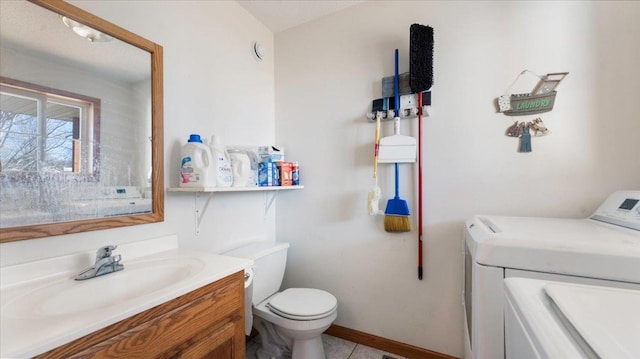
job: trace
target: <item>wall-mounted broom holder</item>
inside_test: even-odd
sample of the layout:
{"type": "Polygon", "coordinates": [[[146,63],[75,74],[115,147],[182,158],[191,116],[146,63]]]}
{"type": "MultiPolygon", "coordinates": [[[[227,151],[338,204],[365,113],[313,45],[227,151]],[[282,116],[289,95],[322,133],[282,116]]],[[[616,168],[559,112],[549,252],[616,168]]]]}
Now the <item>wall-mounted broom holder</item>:
{"type": "MultiPolygon", "coordinates": [[[[400,112],[400,116],[399,116],[401,120],[418,118],[416,117],[420,114],[429,117],[428,111],[428,107],[423,105],[422,110],[416,107],[408,109],[402,110],[400,112]]],[[[381,112],[381,120],[386,121],[390,121],[395,119],[395,114],[393,110],[389,110],[385,112],[381,112]]],[[[376,112],[369,112],[366,116],[368,120],[375,121],[376,112]]]]}
{"type": "MultiPolygon", "coordinates": [[[[427,108],[431,105],[431,91],[425,91],[422,93],[423,99],[423,104],[422,108],[419,108],[418,103],[418,94],[406,94],[400,96],[400,106],[399,115],[400,119],[411,119],[416,118],[420,113],[424,116],[428,116],[427,108]]],[[[373,100],[371,112],[367,113],[367,120],[375,121],[376,112],[380,112],[382,116],[381,120],[393,120],[395,116],[395,97],[385,97],[379,99],[373,100]]]]}

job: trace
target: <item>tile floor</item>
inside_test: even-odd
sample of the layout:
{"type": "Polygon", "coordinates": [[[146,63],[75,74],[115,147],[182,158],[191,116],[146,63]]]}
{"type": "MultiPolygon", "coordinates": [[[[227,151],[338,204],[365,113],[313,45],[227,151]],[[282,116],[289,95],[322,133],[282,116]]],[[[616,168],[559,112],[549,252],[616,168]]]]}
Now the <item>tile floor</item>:
{"type": "MultiPolygon", "coordinates": [[[[403,357],[349,341],[324,334],[322,336],[325,351],[326,359],[384,359],[406,359],[403,357]]],[[[259,346],[259,337],[257,336],[247,343],[246,350],[246,359],[257,359],[256,351],[259,346]]]]}

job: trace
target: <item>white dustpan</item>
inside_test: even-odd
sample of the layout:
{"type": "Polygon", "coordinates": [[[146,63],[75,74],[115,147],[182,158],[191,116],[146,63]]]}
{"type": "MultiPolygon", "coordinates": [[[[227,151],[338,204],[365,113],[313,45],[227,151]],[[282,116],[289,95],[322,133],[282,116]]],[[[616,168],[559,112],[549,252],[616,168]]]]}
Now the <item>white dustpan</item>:
{"type": "Polygon", "coordinates": [[[400,135],[400,118],[395,116],[394,123],[394,135],[385,137],[380,139],[378,158],[378,163],[412,163],[416,162],[417,153],[416,146],[417,141],[414,137],[408,136],[400,135]]]}

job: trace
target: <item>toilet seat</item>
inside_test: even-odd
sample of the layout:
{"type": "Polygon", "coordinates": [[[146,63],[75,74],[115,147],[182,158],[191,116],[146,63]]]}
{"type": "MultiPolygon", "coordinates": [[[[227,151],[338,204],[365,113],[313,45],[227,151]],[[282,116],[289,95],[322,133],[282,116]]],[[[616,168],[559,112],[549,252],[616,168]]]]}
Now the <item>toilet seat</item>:
{"type": "Polygon", "coordinates": [[[326,317],[336,310],[337,304],[337,299],[331,294],[322,290],[310,288],[289,288],[271,297],[267,305],[270,311],[276,314],[289,319],[306,321],[320,319],[326,317]]]}

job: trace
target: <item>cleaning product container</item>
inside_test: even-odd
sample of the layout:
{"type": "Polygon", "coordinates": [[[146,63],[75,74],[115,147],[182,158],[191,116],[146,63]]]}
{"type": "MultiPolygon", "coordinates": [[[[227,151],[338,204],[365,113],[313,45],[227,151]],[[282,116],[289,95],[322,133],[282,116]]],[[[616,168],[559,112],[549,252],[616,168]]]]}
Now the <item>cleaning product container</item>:
{"type": "Polygon", "coordinates": [[[230,157],[233,175],[233,183],[232,187],[243,187],[256,186],[257,183],[256,178],[256,171],[252,169],[252,165],[250,157],[247,151],[239,150],[229,150],[228,152],[230,157]]]}
{"type": "Polygon", "coordinates": [[[216,183],[216,187],[231,187],[233,183],[233,172],[229,154],[228,153],[225,146],[221,144],[220,136],[212,135],[211,139],[210,148],[213,158],[213,165],[215,173],[216,183]]]}
{"type": "Polygon", "coordinates": [[[195,187],[199,188],[208,187],[216,186],[216,176],[213,165],[213,157],[209,146],[203,144],[199,134],[191,134],[187,143],[182,147],[180,165],[180,187],[195,187]]]}

